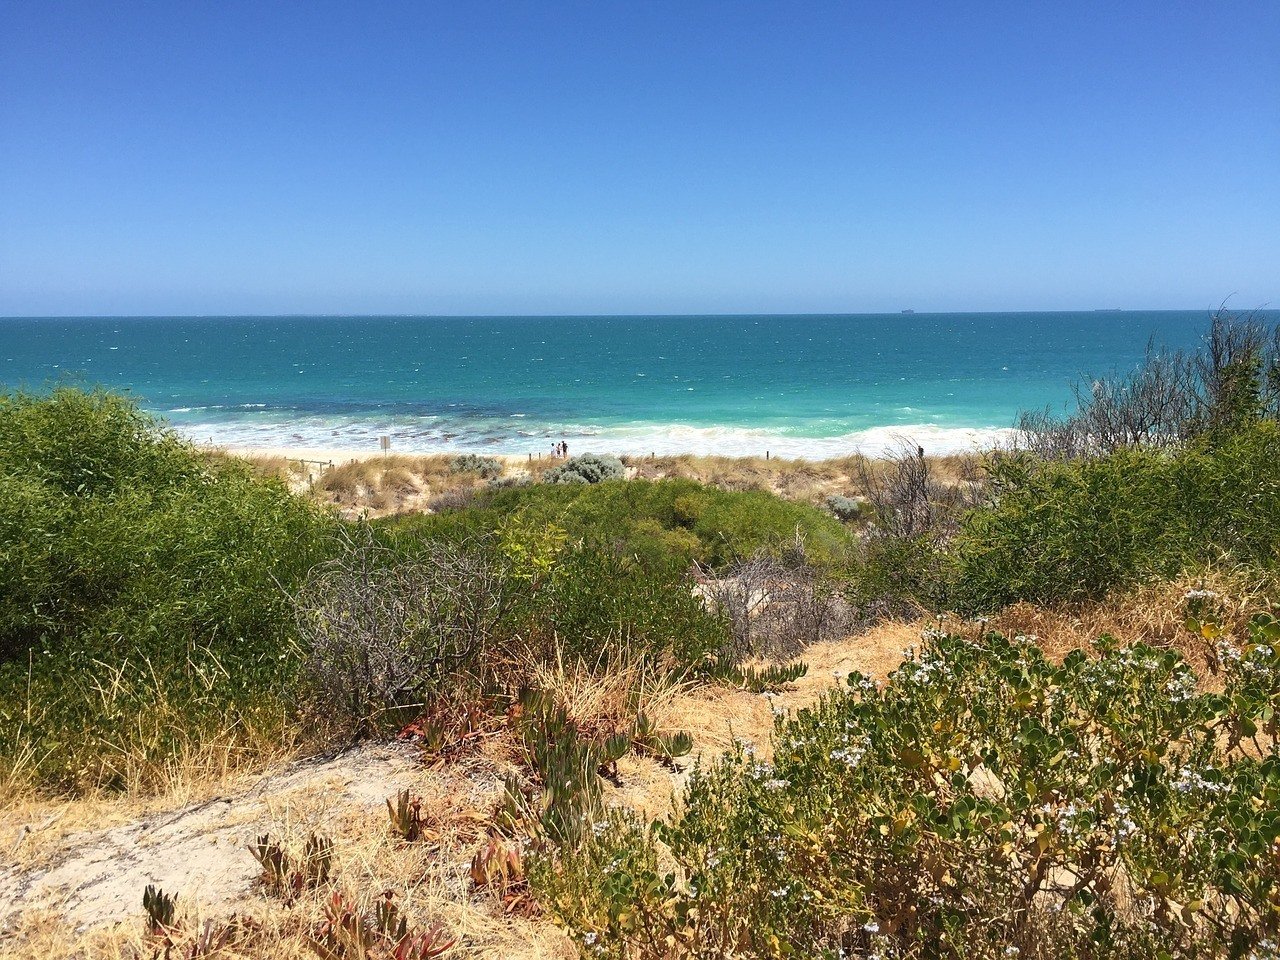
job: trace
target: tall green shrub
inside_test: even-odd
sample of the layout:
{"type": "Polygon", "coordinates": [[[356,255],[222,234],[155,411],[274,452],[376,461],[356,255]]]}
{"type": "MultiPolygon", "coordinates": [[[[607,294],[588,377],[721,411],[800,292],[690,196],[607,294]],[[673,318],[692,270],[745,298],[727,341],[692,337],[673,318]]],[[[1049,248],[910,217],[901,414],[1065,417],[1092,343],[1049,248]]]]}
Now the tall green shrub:
{"type": "Polygon", "coordinates": [[[113,760],[139,744],[129,730],[143,730],[160,709],[186,713],[174,731],[171,712],[147,734],[147,753],[155,761],[201,723],[234,724],[235,712],[285,700],[284,681],[296,666],[286,589],[326,552],[335,521],[309,501],[291,494],[280,482],[255,478],[244,465],[207,457],[168,432],[127,399],[110,393],[60,389],[46,395],[16,393],[0,396],[0,745],[0,754],[22,749],[38,760],[40,779],[71,785],[113,781],[113,760]]]}
{"type": "Polygon", "coordinates": [[[992,504],[970,513],[954,545],[951,601],[961,609],[987,610],[1018,600],[1048,603],[1099,597],[1112,589],[1151,578],[1175,575],[1188,565],[1226,558],[1261,569],[1275,569],[1280,560],[1280,424],[1260,420],[1223,435],[1206,436],[1182,449],[1167,451],[1140,448],[1120,449],[1104,456],[1067,461],[1044,460],[1028,455],[999,455],[991,464],[992,504]]]}

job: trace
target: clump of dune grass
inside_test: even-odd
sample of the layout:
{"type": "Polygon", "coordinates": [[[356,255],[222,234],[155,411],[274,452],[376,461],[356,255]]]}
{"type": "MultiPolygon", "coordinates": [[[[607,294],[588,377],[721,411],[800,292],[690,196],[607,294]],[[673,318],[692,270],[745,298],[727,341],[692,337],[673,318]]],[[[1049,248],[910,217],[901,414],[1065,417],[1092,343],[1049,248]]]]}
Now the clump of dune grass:
{"type": "Polygon", "coordinates": [[[348,516],[364,514],[374,517],[432,509],[435,502],[462,502],[466,496],[501,476],[502,463],[493,458],[474,458],[484,466],[471,469],[470,461],[442,454],[422,456],[395,455],[352,460],[323,471],[313,483],[313,494],[324,502],[335,504],[348,516]]]}
{"type": "Polygon", "coordinates": [[[1175,649],[1194,666],[1202,681],[1213,685],[1217,666],[1214,644],[1186,627],[1193,612],[1205,616],[1205,608],[1226,637],[1247,638],[1249,621],[1255,615],[1272,609],[1280,590],[1275,578],[1244,567],[1218,565],[1187,572],[1178,577],[1114,591],[1101,600],[1052,605],[1017,602],[992,615],[986,624],[1007,635],[1031,635],[1048,655],[1059,659],[1075,649],[1089,649],[1096,637],[1109,636],[1128,644],[1140,643],[1175,649]]]}
{"type": "Polygon", "coordinates": [[[554,655],[529,664],[528,670],[533,686],[550,694],[580,729],[618,729],[634,722],[638,714],[642,712],[662,730],[668,727],[673,705],[693,684],[682,679],[667,666],[661,666],[641,656],[607,659],[600,657],[594,662],[567,654],[559,647],[554,655]]]}
{"type": "MultiPolygon", "coordinates": [[[[738,457],[687,455],[630,456],[623,459],[638,477],[652,479],[671,477],[685,478],[725,490],[762,490],[787,499],[818,505],[833,495],[855,497],[867,495],[867,478],[877,478],[891,467],[889,460],[856,454],[844,457],[816,460],[752,456],[738,457]]],[[[947,484],[958,484],[975,476],[980,458],[975,454],[932,455],[925,455],[935,477],[947,484]]]]}
{"type": "Polygon", "coordinates": [[[0,805],[14,802],[47,785],[50,766],[59,771],[58,781],[66,788],[92,792],[103,785],[130,796],[196,794],[243,771],[260,768],[293,754],[305,739],[286,698],[265,695],[238,702],[225,689],[230,677],[228,668],[211,649],[192,650],[181,669],[170,663],[156,665],[143,655],[118,661],[94,660],[84,672],[62,677],[56,693],[45,683],[10,706],[19,719],[12,726],[0,779],[0,805]],[[76,714],[86,719],[72,738],[50,745],[46,731],[60,729],[76,714]]]}

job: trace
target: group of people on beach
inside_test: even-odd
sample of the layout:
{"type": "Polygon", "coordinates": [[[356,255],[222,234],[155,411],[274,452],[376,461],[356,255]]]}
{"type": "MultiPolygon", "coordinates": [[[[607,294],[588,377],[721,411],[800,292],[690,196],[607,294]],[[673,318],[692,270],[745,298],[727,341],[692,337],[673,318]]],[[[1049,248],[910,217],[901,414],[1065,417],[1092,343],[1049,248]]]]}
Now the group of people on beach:
{"type": "Polygon", "coordinates": [[[568,449],[567,442],[561,441],[553,445],[553,457],[558,458],[568,458],[568,449]]]}

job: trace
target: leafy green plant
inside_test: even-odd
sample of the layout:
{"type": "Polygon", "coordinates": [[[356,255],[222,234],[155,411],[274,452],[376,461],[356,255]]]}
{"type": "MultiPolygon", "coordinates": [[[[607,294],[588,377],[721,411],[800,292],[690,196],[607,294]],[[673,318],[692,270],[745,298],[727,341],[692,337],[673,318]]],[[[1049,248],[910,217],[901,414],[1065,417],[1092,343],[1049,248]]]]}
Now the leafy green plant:
{"type": "Polygon", "coordinates": [[[391,828],[394,834],[409,843],[416,842],[422,834],[421,799],[411,795],[410,789],[406,788],[397,793],[394,799],[388,798],[386,802],[391,828]]]}
{"type": "Polygon", "coordinates": [[[607,737],[600,746],[598,751],[599,765],[598,770],[605,775],[616,776],[617,768],[617,762],[629,752],[633,744],[633,737],[624,732],[618,732],[607,737]]]}
{"type": "Polygon", "coordinates": [[[746,667],[730,664],[715,666],[708,671],[709,676],[724,683],[757,693],[779,690],[806,675],[808,671],[808,665],[801,660],[786,664],[777,664],[756,668],[746,667]]]}
{"type": "Polygon", "coordinates": [[[1110,590],[1154,578],[1175,576],[1188,566],[1228,558],[1258,570],[1275,570],[1280,552],[1280,481],[1280,423],[1264,421],[1245,425],[1229,435],[1174,450],[1122,449],[1106,456],[1070,461],[1047,461],[1024,454],[1001,454],[990,463],[993,499],[991,508],[971,512],[956,542],[950,577],[950,602],[966,611],[991,609],[1019,600],[1048,603],[1101,597],[1110,590]]]}
{"type": "Polygon", "coordinates": [[[691,736],[686,732],[664,733],[659,731],[644,712],[640,712],[637,717],[634,732],[631,739],[638,753],[655,757],[667,762],[686,755],[691,751],[693,744],[691,736]]]}
{"type": "Polygon", "coordinates": [[[822,569],[837,570],[844,564],[853,546],[851,530],[822,508],[785,500],[761,490],[724,491],[686,479],[635,480],[624,483],[572,484],[543,483],[525,487],[483,491],[469,510],[449,514],[390,518],[381,522],[386,529],[415,538],[465,539],[494,529],[516,514],[530,524],[553,523],[593,552],[613,552],[651,571],[669,566],[683,572],[695,561],[717,570],[762,550],[778,556],[789,550],[799,532],[807,548],[807,561],[822,569]]]}
{"type": "Polygon", "coordinates": [[[164,935],[174,928],[176,917],[177,896],[168,894],[150,883],[144,890],[142,904],[147,917],[148,929],[153,935],[164,935]]]}
{"type": "Polygon", "coordinates": [[[531,691],[522,696],[521,733],[529,764],[540,780],[541,792],[535,797],[529,797],[508,781],[505,802],[509,811],[519,811],[518,817],[537,840],[558,843],[573,842],[600,807],[601,793],[598,772],[604,761],[604,754],[596,744],[581,737],[562,706],[543,691],[531,691]]]}
{"type": "Polygon", "coordinates": [[[545,483],[566,484],[593,484],[612,479],[622,479],[625,475],[625,467],[617,457],[607,454],[603,455],[588,453],[573,458],[545,473],[543,479],[545,483]]]}
{"type": "Polygon", "coordinates": [[[1228,738],[1228,747],[1235,750],[1246,740],[1259,756],[1280,757],[1280,620],[1271,614],[1259,613],[1250,621],[1248,641],[1238,648],[1219,628],[1205,632],[1207,624],[1193,619],[1187,625],[1199,633],[1209,633],[1217,638],[1216,653],[1225,675],[1226,691],[1220,708],[1228,738]]]}
{"type": "Polygon", "coordinates": [[[830,495],[825,499],[824,504],[839,520],[847,522],[864,518],[867,514],[867,502],[861,499],[842,495],[830,495]]]}
{"type": "Polygon", "coordinates": [[[639,713],[633,728],[595,737],[584,735],[549,693],[531,689],[522,695],[517,718],[530,768],[536,774],[540,791],[528,789],[512,778],[507,781],[498,821],[510,831],[527,833],[537,844],[570,845],[577,843],[603,812],[600,777],[616,775],[616,763],[631,750],[667,761],[689,753],[693,743],[689,734],[660,732],[644,712],[639,713]]]}
{"type": "Polygon", "coordinates": [[[283,846],[266,834],[259,836],[256,843],[248,848],[262,868],[260,879],[264,886],[287,902],[291,902],[304,890],[317,888],[328,883],[331,877],[333,845],[331,840],[312,833],[296,860],[287,853],[283,846]]]}
{"type": "Polygon", "coordinates": [[[14,764],[23,754],[34,759],[27,772],[38,785],[60,789],[144,787],[192,744],[232,729],[230,752],[249,754],[251,745],[284,733],[288,685],[297,668],[286,590],[327,550],[336,521],[280,483],[255,477],[245,465],[203,454],[164,429],[125,397],[62,388],[47,394],[0,394],[0,566],[6,578],[0,593],[0,764],[14,764]]]}
{"type": "Polygon", "coordinates": [[[308,945],[322,960],[432,960],[449,952],[456,942],[438,924],[422,931],[413,931],[393,900],[391,892],[387,891],[377,901],[372,913],[361,913],[340,893],[334,893],[324,907],[325,918],[317,931],[308,938],[308,945]]]}
{"type": "Polygon", "coordinates": [[[931,634],[883,688],[854,673],[846,690],[779,722],[771,764],[744,748],[694,774],[675,820],[648,825],[626,814],[534,858],[530,873],[535,893],[592,956],[630,957],[761,955],[836,956],[872,952],[885,957],[1114,956],[1161,957],[1244,956],[1280,934],[1280,760],[1274,738],[1241,744],[1233,735],[1248,718],[1276,715],[1274,621],[1259,620],[1222,694],[1198,693],[1195,675],[1175,652],[1101,639],[1091,656],[1077,651],[1055,665],[1030,640],[931,634]]]}

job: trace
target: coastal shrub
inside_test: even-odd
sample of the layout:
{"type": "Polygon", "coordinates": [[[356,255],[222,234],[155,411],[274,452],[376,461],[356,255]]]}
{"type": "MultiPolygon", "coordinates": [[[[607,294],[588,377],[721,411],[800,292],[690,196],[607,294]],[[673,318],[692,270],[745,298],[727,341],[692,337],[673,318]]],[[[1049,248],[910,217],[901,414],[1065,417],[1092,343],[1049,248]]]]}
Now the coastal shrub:
{"type": "Polygon", "coordinates": [[[499,477],[503,469],[500,461],[495,458],[468,453],[455,456],[450,462],[450,470],[455,473],[476,473],[482,478],[488,480],[499,477]]]}
{"type": "Polygon", "coordinates": [[[853,627],[852,612],[835,580],[803,562],[802,557],[792,557],[786,562],[762,552],[734,564],[720,575],[705,577],[700,591],[712,608],[725,617],[733,634],[733,661],[759,657],[785,659],[796,656],[811,644],[848,635],[853,627]]]}
{"type": "Polygon", "coordinates": [[[432,497],[428,503],[428,508],[435,513],[464,510],[475,501],[475,490],[468,488],[456,488],[444,491],[432,497]]]}
{"type": "Polygon", "coordinates": [[[575,939],[584,957],[642,958],[747,956],[1004,958],[1266,956],[1280,933],[1280,762],[1273,739],[1237,748],[1229,733],[1275,723],[1280,676],[1280,625],[1260,617],[1221,694],[1198,693],[1194,672],[1172,651],[1100,641],[1092,656],[1077,651],[1055,665],[1030,640],[930,634],[883,686],[852,673],[846,688],[778,723],[771,762],[744,746],[695,773],[672,821],[647,823],[632,812],[612,811],[578,839],[534,855],[529,874],[539,901],[575,939]]]}
{"type": "Polygon", "coordinates": [[[903,445],[876,464],[859,457],[854,468],[865,497],[857,516],[866,521],[846,568],[847,596],[856,606],[859,620],[868,623],[885,616],[910,617],[945,605],[947,557],[965,516],[983,503],[988,483],[979,476],[972,460],[960,460],[958,476],[939,477],[935,465],[918,446],[903,445]]]}
{"type": "Polygon", "coordinates": [[[824,502],[827,508],[839,519],[846,522],[856,520],[863,516],[866,506],[866,501],[857,498],[840,495],[832,495],[827,497],[824,502]]]}
{"type": "Polygon", "coordinates": [[[532,483],[532,479],[528,472],[521,470],[506,476],[494,477],[487,482],[490,489],[505,489],[528,486],[532,483]]]}
{"type": "Polygon", "coordinates": [[[778,556],[793,548],[798,532],[805,545],[807,563],[834,570],[846,562],[854,543],[850,531],[823,509],[782,499],[765,491],[727,491],[705,486],[687,478],[584,485],[548,484],[480,491],[471,509],[434,516],[408,516],[380,522],[390,536],[410,540],[469,537],[496,527],[513,514],[562,527],[572,540],[628,558],[648,570],[667,565],[687,571],[695,562],[717,569],[762,550],[778,556]]]}
{"type": "Polygon", "coordinates": [[[625,475],[625,467],[617,457],[607,454],[603,455],[588,453],[573,458],[543,474],[543,482],[565,484],[593,484],[612,479],[622,479],[625,475]]]}
{"type": "Polygon", "coordinates": [[[206,463],[175,435],[164,431],[129,398],[115,393],[60,387],[47,394],[12,392],[0,394],[0,474],[33,479],[60,493],[83,498],[108,496],[141,484],[161,490],[191,482],[204,472],[206,463]]]}
{"type": "Polygon", "coordinates": [[[9,394],[0,397],[0,692],[0,764],[24,760],[26,775],[52,786],[122,785],[200,739],[200,731],[278,722],[284,711],[282,688],[298,661],[291,648],[292,624],[284,587],[296,582],[327,549],[335,521],[276,481],[257,478],[244,465],[205,457],[166,431],[122,396],[61,388],[47,395],[9,394]]]}
{"type": "Polygon", "coordinates": [[[477,543],[434,542],[409,560],[377,541],[368,528],[356,528],[339,556],[314,568],[295,597],[298,636],[306,652],[305,683],[314,716],[340,735],[357,738],[403,723],[422,712],[446,682],[473,688],[493,659],[493,644],[510,636],[509,615],[520,598],[523,583],[503,564],[501,555],[477,543]]]}
{"type": "Polygon", "coordinates": [[[298,636],[306,657],[304,696],[316,721],[333,736],[354,739],[398,727],[422,713],[493,696],[509,699],[530,683],[539,663],[581,661],[601,668],[642,657],[655,671],[682,676],[706,671],[733,653],[727,625],[694,594],[687,572],[667,565],[646,569],[618,553],[569,538],[563,529],[522,515],[508,515],[494,530],[470,532],[456,539],[416,538],[370,526],[357,527],[336,558],[316,566],[294,597],[298,636]]]}
{"type": "Polygon", "coordinates": [[[1200,437],[1227,434],[1265,419],[1280,420],[1280,325],[1260,314],[1237,315],[1222,308],[1214,313],[1200,347],[1188,353],[1149,346],[1144,362],[1133,371],[1118,375],[1084,377],[1075,387],[1075,409],[1060,417],[1048,410],[1024,413],[1019,419],[1015,447],[1049,459],[1069,459],[1102,455],[1129,448],[1179,448],[1200,437]]]}
{"type": "Polygon", "coordinates": [[[684,572],[668,565],[646,570],[614,552],[580,546],[565,553],[539,597],[537,609],[542,650],[558,649],[568,656],[594,662],[641,653],[653,663],[681,673],[703,670],[732,653],[730,633],[722,617],[709,611],[693,591],[692,579],[684,572]]]}
{"type": "Polygon", "coordinates": [[[954,546],[951,603],[965,610],[991,609],[1019,600],[1047,603],[1100,597],[1110,590],[1152,578],[1173,576],[1189,565],[1224,559],[1268,571],[1280,564],[1280,423],[1261,421],[1220,437],[1204,437],[1179,450],[1124,448],[1105,456],[1067,461],[1046,460],[1026,454],[1002,454],[991,461],[992,506],[970,513],[954,546]]]}

